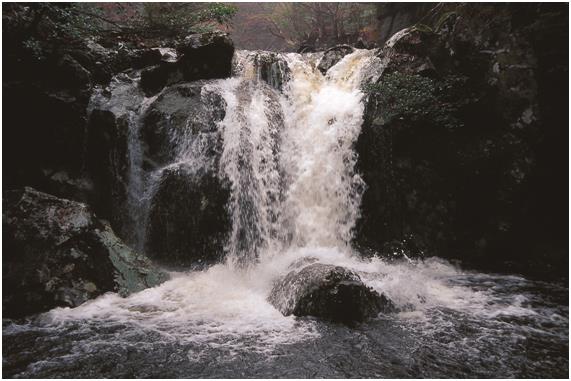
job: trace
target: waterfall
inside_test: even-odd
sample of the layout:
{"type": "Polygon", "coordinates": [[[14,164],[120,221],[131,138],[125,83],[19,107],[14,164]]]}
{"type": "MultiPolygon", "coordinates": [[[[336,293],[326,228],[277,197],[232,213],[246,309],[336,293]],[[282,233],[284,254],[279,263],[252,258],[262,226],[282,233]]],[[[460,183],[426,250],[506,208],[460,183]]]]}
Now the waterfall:
{"type": "MultiPolygon", "coordinates": [[[[41,316],[39,331],[45,339],[43,348],[56,348],[48,359],[29,366],[33,374],[51,376],[55,373],[36,373],[67,360],[66,367],[75,370],[87,354],[102,354],[104,359],[116,358],[125,348],[138,350],[133,368],[154,367],[162,376],[168,367],[182,376],[213,376],[212,369],[228,370],[220,376],[343,376],[338,365],[350,361],[359,369],[404,365],[406,371],[419,368],[410,364],[411,345],[418,347],[413,357],[428,352],[420,366],[439,358],[454,359],[444,365],[457,364],[461,370],[474,353],[491,353],[503,365],[520,358],[530,339],[537,342],[542,351],[554,342],[564,353],[568,348],[568,290],[546,289],[550,297],[562,298],[563,303],[543,303],[534,288],[545,287],[544,282],[532,282],[516,276],[465,272],[440,259],[387,261],[377,256],[365,258],[354,253],[350,244],[365,183],[354,169],[357,158],[353,147],[362,126],[365,95],[360,86],[379,77],[382,66],[373,51],[357,50],[328,70],[325,76],[317,69],[321,54],[279,54],[263,52],[236,52],[234,78],[176,85],[162,91],[147,111],[144,95],[139,91],[136,79],[118,78],[109,95],[96,93],[94,106],[112,111],[128,127],[129,159],[128,188],[134,200],[172,202],[161,197],[161,187],[174,171],[176,181],[199,178],[203,174],[230,185],[230,197],[226,207],[232,223],[226,245],[226,260],[198,271],[171,272],[172,280],[126,297],[109,292],[76,308],[57,308],[41,316]],[[292,264],[308,263],[307,259],[326,265],[340,266],[358,274],[366,286],[386,295],[401,311],[351,329],[311,319],[284,316],[267,300],[277,281],[292,272],[292,264]],[[160,134],[161,153],[148,151],[141,140],[151,131],[160,134]],[[289,371],[292,363],[301,363],[310,373],[275,373],[280,361],[289,371]],[[176,99],[161,110],[161,102],[168,96],[182,92],[186,97],[176,99]],[[383,365],[387,355],[396,353],[395,359],[383,365]],[[162,123],[147,123],[159,116],[162,123]],[[269,373],[259,373],[267,365],[269,373]]],[[[178,205],[200,181],[174,188],[177,198],[161,223],[177,217],[177,224],[209,202],[206,196],[186,209],[178,205]]],[[[27,333],[21,326],[11,326],[8,334],[27,333]]],[[[484,360],[485,376],[493,373],[484,360]]],[[[88,367],[98,362],[88,357],[88,367]]],[[[33,340],[32,349],[42,340],[33,340]]],[[[195,233],[181,229],[182,235],[195,233]]]]}
{"type": "Polygon", "coordinates": [[[357,158],[352,146],[359,135],[364,110],[362,84],[378,75],[380,65],[373,51],[358,50],[344,58],[324,75],[316,68],[321,54],[281,54],[262,52],[237,52],[234,64],[237,77],[217,84],[227,105],[226,115],[220,126],[223,132],[224,148],[221,163],[221,174],[232,181],[232,193],[229,208],[233,225],[226,249],[230,265],[242,267],[253,264],[262,256],[272,256],[290,247],[348,247],[355,222],[359,214],[359,206],[364,184],[361,178],[353,169],[357,158]]]}
{"type": "Polygon", "coordinates": [[[267,249],[274,241],[279,230],[278,224],[281,198],[280,165],[278,160],[280,129],[283,125],[283,115],[277,94],[268,86],[261,82],[251,82],[245,79],[224,83],[222,93],[227,104],[226,116],[222,122],[224,148],[221,160],[222,175],[230,179],[232,188],[229,210],[232,217],[232,229],[227,248],[230,262],[234,265],[244,265],[253,263],[260,250],[267,249]]]}
{"type": "MultiPolygon", "coordinates": [[[[205,173],[216,174],[221,182],[230,185],[231,190],[227,208],[231,226],[225,247],[227,262],[233,268],[249,268],[264,258],[271,258],[292,248],[331,247],[349,251],[354,226],[359,214],[360,199],[365,185],[354,169],[356,158],[353,146],[360,132],[364,109],[362,85],[378,76],[382,66],[374,51],[357,49],[328,70],[325,76],[317,67],[324,53],[287,54],[259,51],[237,51],[234,58],[232,78],[173,86],[152,97],[146,97],[140,88],[140,72],[118,75],[107,89],[96,92],[89,107],[110,111],[127,125],[127,171],[126,175],[127,239],[137,250],[161,251],[162,247],[147,248],[151,228],[156,227],[150,220],[162,185],[174,178],[200,178],[205,173]],[[188,109],[180,108],[186,102],[188,109]]],[[[169,239],[159,234],[157,239],[169,239]]],[[[189,191],[181,187],[180,192],[189,191]]]]}

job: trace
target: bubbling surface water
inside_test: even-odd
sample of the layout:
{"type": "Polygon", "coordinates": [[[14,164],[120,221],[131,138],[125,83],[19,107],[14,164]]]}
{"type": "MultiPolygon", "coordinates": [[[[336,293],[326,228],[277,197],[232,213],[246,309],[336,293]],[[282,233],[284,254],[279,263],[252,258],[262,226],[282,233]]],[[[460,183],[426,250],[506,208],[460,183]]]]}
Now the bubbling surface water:
{"type": "Polygon", "coordinates": [[[175,273],[170,281],[126,298],[108,294],[76,308],[55,309],[25,324],[11,324],[4,327],[4,373],[21,377],[375,377],[565,377],[568,369],[568,292],[565,286],[530,281],[516,276],[464,272],[440,259],[388,263],[379,258],[363,259],[334,247],[291,248],[278,256],[262,257],[254,271],[237,271],[228,264],[220,264],[203,271],[175,273]],[[357,271],[368,285],[387,294],[401,310],[398,314],[383,315],[353,329],[309,318],[284,317],[266,301],[274,279],[285,272],[292,262],[308,256],[357,271]]]}

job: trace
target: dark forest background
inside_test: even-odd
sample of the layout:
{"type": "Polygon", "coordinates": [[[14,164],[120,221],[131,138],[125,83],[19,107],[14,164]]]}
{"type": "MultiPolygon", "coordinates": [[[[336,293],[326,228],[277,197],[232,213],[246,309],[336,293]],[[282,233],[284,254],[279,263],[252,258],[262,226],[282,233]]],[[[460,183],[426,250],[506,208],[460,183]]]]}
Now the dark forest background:
{"type": "Polygon", "coordinates": [[[302,46],[310,46],[320,49],[343,43],[354,43],[361,41],[369,47],[379,46],[398,30],[426,19],[448,5],[437,3],[415,3],[409,4],[385,3],[159,3],[6,3],[3,8],[3,18],[6,31],[15,28],[24,28],[21,32],[26,34],[24,42],[29,49],[39,51],[42,39],[60,37],[74,38],[117,39],[130,41],[138,46],[166,42],[170,39],[181,38],[190,33],[198,33],[216,29],[229,32],[237,49],[259,49],[277,51],[296,51],[302,46]]]}

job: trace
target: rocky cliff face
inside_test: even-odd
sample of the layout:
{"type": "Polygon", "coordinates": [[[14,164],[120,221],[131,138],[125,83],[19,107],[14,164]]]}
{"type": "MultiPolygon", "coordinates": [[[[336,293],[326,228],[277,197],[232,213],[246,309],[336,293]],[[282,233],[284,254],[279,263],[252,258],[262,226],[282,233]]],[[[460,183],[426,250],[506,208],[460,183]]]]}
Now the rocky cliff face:
{"type": "Polygon", "coordinates": [[[222,137],[217,125],[225,116],[225,103],[216,91],[210,91],[207,86],[216,82],[202,80],[169,87],[153,102],[146,114],[141,131],[141,138],[145,145],[145,159],[149,168],[149,186],[154,188],[150,197],[149,213],[147,219],[145,249],[150,255],[168,264],[187,265],[199,261],[213,262],[220,259],[230,223],[226,207],[230,192],[229,185],[218,178],[219,161],[222,150],[222,137]]]}
{"type": "Polygon", "coordinates": [[[146,258],[135,252],[123,243],[106,223],[98,219],[85,204],[58,198],[27,187],[23,189],[3,192],[3,236],[4,244],[3,267],[3,312],[5,317],[18,317],[33,313],[42,312],[57,306],[75,307],[90,299],[109,291],[118,292],[124,295],[157,285],[168,279],[168,275],[156,267],[146,258]]]}
{"type": "MultiPolygon", "coordinates": [[[[223,115],[223,107],[206,109],[199,99],[202,84],[170,88],[162,98],[156,96],[166,86],[190,79],[226,77],[230,75],[233,46],[227,35],[219,33],[188,37],[177,49],[109,49],[91,42],[51,51],[48,57],[36,60],[17,50],[11,51],[5,62],[9,73],[3,84],[6,97],[4,120],[11,127],[5,128],[6,155],[17,164],[5,168],[3,234],[7,252],[3,257],[4,279],[3,309],[6,316],[18,317],[47,310],[56,306],[76,306],[105,292],[114,291],[125,294],[156,285],[165,280],[167,275],[117,237],[111,227],[130,243],[135,244],[135,237],[129,226],[142,215],[130,213],[133,155],[133,132],[142,134],[141,158],[143,169],[151,173],[172,162],[172,147],[165,141],[184,130],[180,124],[191,118],[190,132],[211,143],[211,149],[216,150],[217,132],[212,128],[223,115]],[[98,216],[109,220],[111,225],[98,219],[84,202],[89,203],[98,216]],[[146,119],[144,109],[157,98],[146,119]],[[28,103],[33,110],[27,113],[23,107],[28,103]]],[[[152,202],[149,246],[151,253],[165,253],[158,260],[178,264],[182,250],[194,261],[213,251],[203,247],[215,245],[218,253],[223,242],[226,194],[222,185],[212,184],[213,172],[198,172],[191,184],[180,184],[175,167],[163,171],[157,189],[157,199],[152,202]],[[182,227],[178,236],[173,236],[172,223],[182,223],[182,227]],[[184,198],[186,191],[197,196],[184,198]]]]}
{"type": "Polygon", "coordinates": [[[555,184],[567,175],[567,113],[557,94],[568,94],[566,81],[555,84],[555,77],[567,78],[567,58],[560,54],[567,51],[567,7],[534,5],[515,7],[494,5],[477,7],[466,5],[445,8],[434,17],[434,29],[422,24],[402,31],[390,39],[380,53],[386,67],[380,81],[372,87],[361,137],[357,145],[360,160],[359,165],[368,188],[363,198],[363,216],[358,228],[358,242],[385,252],[404,240],[427,253],[461,259],[482,265],[502,262],[546,264],[565,262],[566,233],[560,228],[566,225],[567,213],[555,205],[567,205],[567,188],[555,184]],[[545,91],[548,84],[553,91],[545,91]]]}
{"type": "Polygon", "coordinates": [[[224,105],[220,95],[206,90],[204,86],[215,83],[201,79],[229,77],[234,46],[226,34],[210,33],[198,36],[189,36],[176,51],[172,49],[161,49],[161,63],[138,70],[131,70],[114,77],[110,84],[99,91],[92,99],[88,127],[87,162],[95,193],[94,205],[129,242],[165,263],[179,265],[201,260],[218,259],[213,253],[220,253],[228,226],[225,206],[228,196],[227,184],[221,184],[216,175],[221,146],[221,137],[216,125],[224,116],[224,105]]]}
{"type": "Polygon", "coordinates": [[[5,62],[6,76],[2,86],[6,93],[4,121],[12,127],[5,129],[5,136],[12,143],[6,147],[6,153],[19,164],[7,167],[4,177],[6,188],[30,185],[61,196],[89,201],[90,185],[84,173],[86,162],[85,146],[87,141],[86,123],[88,102],[95,86],[109,83],[113,75],[125,70],[158,64],[162,58],[157,49],[131,49],[123,48],[107,49],[93,42],[80,42],[67,46],[50,47],[49,40],[41,57],[32,55],[18,44],[21,37],[18,31],[7,27],[5,37],[7,42],[5,62]]]}

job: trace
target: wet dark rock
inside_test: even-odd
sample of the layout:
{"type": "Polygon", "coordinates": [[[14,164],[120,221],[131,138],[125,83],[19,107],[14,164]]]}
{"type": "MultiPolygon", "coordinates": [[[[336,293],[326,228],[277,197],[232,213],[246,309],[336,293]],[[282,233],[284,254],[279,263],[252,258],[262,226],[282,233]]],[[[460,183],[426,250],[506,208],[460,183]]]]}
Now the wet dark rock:
{"type": "Polygon", "coordinates": [[[41,189],[45,190],[45,192],[59,197],[81,202],[88,203],[92,201],[94,190],[93,181],[88,177],[74,177],[65,171],[53,171],[46,168],[43,172],[44,177],[41,183],[41,189]]]}
{"type": "Polygon", "coordinates": [[[73,51],[72,55],[86,66],[91,71],[95,84],[106,85],[109,83],[113,76],[126,70],[135,69],[139,70],[147,67],[157,65],[161,63],[163,59],[163,55],[158,48],[146,49],[133,49],[122,47],[115,49],[106,48],[94,42],[89,42],[86,49],[73,51]]]}
{"type": "Polygon", "coordinates": [[[147,60],[146,69],[141,72],[141,87],[147,96],[155,95],[166,86],[185,81],[193,81],[205,79],[226,78],[231,76],[231,64],[234,52],[233,42],[226,33],[218,32],[188,35],[176,50],[165,48],[148,50],[154,53],[153,60],[147,60]]]}
{"type": "Polygon", "coordinates": [[[147,233],[146,252],[158,261],[165,264],[179,266],[185,265],[214,263],[220,259],[230,227],[230,220],[226,207],[230,194],[229,184],[225,184],[219,180],[217,173],[211,170],[197,169],[185,163],[181,163],[169,167],[162,171],[156,185],[157,189],[151,203],[147,233]]]}
{"type": "Polygon", "coordinates": [[[141,73],[141,79],[140,86],[148,97],[156,94],[162,90],[165,86],[182,81],[182,76],[176,63],[168,62],[162,62],[161,64],[144,69],[141,73]]]}
{"type": "MultiPolygon", "coordinates": [[[[179,153],[181,139],[186,139],[190,141],[192,136],[207,136],[211,134],[218,136],[217,124],[225,117],[225,103],[221,96],[215,91],[203,90],[204,86],[215,83],[210,81],[195,81],[197,82],[174,85],[162,92],[149,108],[144,118],[144,124],[141,131],[141,136],[145,144],[145,154],[148,168],[156,168],[172,162],[179,153]]],[[[221,149],[220,142],[212,139],[216,144],[206,147],[210,157],[216,154],[221,149]]]]}
{"type": "Polygon", "coordinates": [[[79,177],[83,162],[83,144],[85,137],[85,106],[87,99],[80,100],[78,95],[66,90],[52,90],[44,89],[28,82],[4,82],[3,91],[6,96],[3,102],[4,109],[3,118],[5,125],[2,136],[11,143],[4,146],[4,155],[17,164],[5,166],[3,177],[5,187],[19,187],[25,185],[30,185],[41,187],[44,182],[44,170],[52,172],[65,171],[72,177],[79,177]],[[32,105],[33,112],[27,112],[25,105],[32,105]]]}
{"type": "Polygon", "coordinates": [[[86,202],[91,197],[99,197],[97,193],[90,193],[86,187],[78,191],[72,191],[69,186],[60,186],[50,178],[53,174],[65,172],[69,179],[68,184],[85,182],[87,165],[86,145],[89,141],[86,126],[88,118],[87,107],[95,85],[107,85],[116,74],[125,70],[159,64],[166,59],[158,49],[137,49],[104,47],[93,41],[75,41],[69,44],[53,43],[52,39],[39,39],[38,56],[30,55],[21,40],[21,35],[7,29],[6,41],[10,43],[4,60],[7,76],[3,83],[3,91],[5,95],[3,120],[7,124],[3,131],[4,137],[12,143],[5,147],[5,155],[20,164],[5,168],[4,178],[7,188],[15,188],[27,185],[63,197],[69,197],[86,202]],[[24,112],[26,105],[33,105],[34,112],[24,112]]]}
{"type": "Polygon", "coordinates": [[[148,259],[134,252],[121,241],[105,223],[97,219],[85,204],[58,198],[27,187],[20,190],[6,191],[4,195],[3,224],[4,253],[3,258],[3,316],[17,317],[45,311],[57,306],[73,307],[108,291],[116,291],[124,295],[157,285],[167,279],[167,275],[154,266],[148,259]]]}
{"type": "Polygon", "coordinates": [[[140,50],[135,52],[132,66],[133,68],[138,69],[150,66],[159,64],[163,57],[159,49],[146,49],[140,50]]]}
{"type": "Polygon", "coordinates": [[[141,175],[148,187],[154,187],[158,173],[163,173],[149,212],[147,248],[154,257],[170,264],[190,263],[203,259],[212,259],[214,250],[218,256],[222,253],[220,239],[216,234],[226,229],[226,225],[197,227],[196,224],[213,219],[209,210],[201,210],[202,204],[196,200],[211,197],[221,221],[227,215],[224,207],[227,197],[225,190],[216,180],[218,160],[222,150],[222,140],[217,125],[224,117],[225,102],[215,89],[204,88],[215,81],[203,81],[174,85],[167,88],[151,103],[145,113],[140,109],[144,96],[136,80],[125,75],[116,77],[108,88],[94,101],[96,105],[91,114],[89,125],[88,166],[94,182],[96,198],[92,202],[99,214],[110,220],[114,229],[124,238],[136,243],[139,237],[132,227],[143,221],[133,221],[134,216],[128,208],[129,163],[128,144],[140,145],[141,149],[143,171],[141,175]],[[187,154],[195,158],[195,166],[203,174],[186,182],[181,178],[182,170],[177,172],[174,167],[164,170],[165,166],[171,165],[187,154]],[[129,143],[129,130],[140,127],[140,134],[135,143],[129,143]],[[204,230],[205,237],[200,237],[195,233],[191,235],[184,233],[204,230]],[[181,228],[173,233],[175,222],[187,228],[181,228]],[[205,249],[209,244],[217,249],[205,249]]]}
{"type": "Polygon", "coordinates": [[[88,127],[89,131],[89,138],[87,150],[87,168],[92,178],[94,190],[91,203],[98,214],[110,220],[113,226],[121,232],[123,217],[127,212],[125,206],[127,195],[128,171],[129,166],[128,157],[128,134],[129,128],[128,115],[118,115],[108,110],[94,110],[90,116],[88,127]]]}
{"type": "Polygon", "coordinates": [[[143,90],[147,96],[151,96],[157,93],[163,89],[166,84],[168,80],[168,72],[163,66],[157,65],[147,68],[141,72],[141,78],[140,85],[143,90]]]}
{"type": "Polygon", "coordinates": [[[185,80],[190,81],[201,79],[225,78],[230,77],[231,73],[232,65],[231,65],[234,52],[234,46],[232,41],[227,33],[217,31],[206,33],[189,35],[184,40],[182,44],[178,47],[178,51],[181,56],[180,61],[182,73],[185,80]]]}
{"type": "MultiPolygon", "coordinates": [[[[557,56],[562,49],[567,51],[566,43],[554,36],[552,28],[568,23],[566,11],[553,7],[533,6],[518,8],[499,5],[468,7],[447,5],[434,27],[413,27],[400,32],[388,41],[380,54],[386,66],[367,103],[364,123],[356,147],[359,156],[358,167],[367,185],[362,202],[362,218],[357,222],[357,243],[382,253],[389,242],[399,242],[412,235],[415,247],[427,254],[460,259],[478,266],[504,262],[536,262],[541,257],[545,263],[566,263],[568,259],[563,254],[568,235],[556,226],[566,226],[567,219],[554,204],[568,202],[556,180],[567,174],[565,154],[568,150],[553,137],[567,142],[568,121],[554,116],[567,107],[550,95],[553,91],[539,91],[548,81],[554,87],[556,82],[539,73],[566,73],[567,58],[557,56]],[[560,18],[561,24],[545,21],[550,17],[560,18]],[[551,97],[550,107],[545,104],[545,97],[551,97]],[[542,182],[552,184],[553,193],[542,182]]],[[[566,85],[560,91],[569,92],[566,85]]]]}
{"type": "Polygon", "coordinates": [[[230,227],[226,207],[229,196],[229,186],[218,179],[218,163],[222,150],[222,139],[217,125],[225,116],[225,104],[219,92],[204,87],[215,82],[200,81],[172,86],[163,91],[147,112],[141,134],[145,147],[145,163],[150,175],[151,187],[157,187],[151,202],[147,230],[147,252],[155,258],[167,264],[178,265],[209,261],[219,258],[223,251],[223,242],[230,227]]]}
{"type": "Polygon", "coordinates": [[[66,84],[69,87],[86,87],[90,85],[91,81],[91,73],[86,69],[76,60],[69,55],[65,54],[60,60],[58,64],[58,69],[57,73],[59,76],[59,80],[66,84]]]}
{"type": "Polygon", "coordinates": [[[162,90],[166,86],[174,84],[182,81],[183,77],[178,60],[178,55],[174,49],[166,48],[160,49],[152,49],[159,54],[159,60],[152,66],[148,67],[141,72],[141,78],[140,85],[147,97],[153,96],[162,90]]]}
{"type": "Polygon", "coordinates": [[[307,53],[316,52],[316,47],[310,44],[301,44],[297,50],[297,53],[307,53]]]}
{"type": "Polygon", "coordinates": [[[87,127],[86,168],[92,179],[94,187],[94,192],[90,203],[98,215],[110,221],[114,229],[123,237],[127,237],[125,225],[130,222],[125,220],[128,213],[126,207],[129,164],[128,150],[130,130],[132,126],[138,122],[138,113],[145,96],[138,86],[137,81],[126,74],[122,74],[115,77],[107,87],[95,94],[91,102],[91,111],[87,127]]]}
{"type": "Polygon", "coordinates": [[[360,49],[367,49],[368,47],[368,46],[362,39],[358,39],[358,40],[354,45],[355,48],[360,49]]]}
{"type": "Polygon", "coordinates": [[[98,216],[109,220],[115,230],[123,239],[127,237],[128,226],[131,222],[127,220],[128,212],[126,202],[129,177],[129,156],[128,151],[130,131],[139,121],[139,114],[144,97],[136,79],[126,74],[122,74],[115,77],[107,87],[95,94],[91,101],[91,111],[87,126],[86,157],[86,168],[93,182],[94,190],[90,202],[98,216]]]}
{"type": "Polygon", "coordinates": [[[292,271],[275,283],[268,298],[269,302],[285,315],[305,316],[309,315],[329,320],[348,324],[362,321],[376,316],[382,312],[390,312],[394,310],[394,306],[390,300],[363,284],[359,276],[354,272],[340,266],[312,263],[300,262],[296,265],[301,267],[292,271]]]}
{"type": "Polygon", "coordinates": [[[331,48],[325,51],[317,67],[321,72],[324,76],[328,70],[340,61],[346,55],[352,53],[355,49],[348,45],[340,45],[331,48]]]}
{"type": "Polygon", "coordinates": [[[441,51],[442,47],[436,33],[429,29],[414,26],[398,32],[388,40],[379,54],[382,57],[384,66],[383,75],[387,75],[394,72],[413,75],[436,76],[436,70],[432,60],[437,58],[441,51]]]}
{"type": "Polygon", "coordinates": [[[284,85],[290,78],[290,71],[286,61],[285,61],[281,55],[270,52],[257,52],[255,58],[255,66],[259,71],[261,79],[277,90],[282,90],[284,85]]]}

